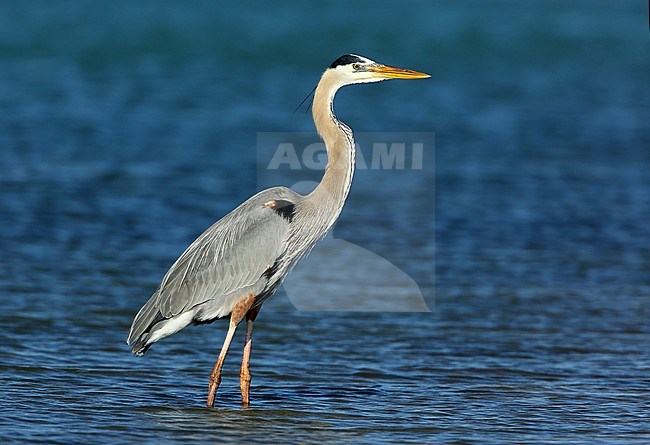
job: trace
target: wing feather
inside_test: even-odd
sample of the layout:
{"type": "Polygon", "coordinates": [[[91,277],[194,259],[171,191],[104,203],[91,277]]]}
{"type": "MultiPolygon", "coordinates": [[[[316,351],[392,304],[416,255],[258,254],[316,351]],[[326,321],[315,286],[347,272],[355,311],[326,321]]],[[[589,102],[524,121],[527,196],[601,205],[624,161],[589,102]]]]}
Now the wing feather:
{"type": "Polygon", "coordinates": [[[157,290],[136,316],[128,340],[129,344],[136,340],[159,320],[174,317],[202,303],[217,300],[245,288],[255,285],[260,279],[265,271],[283,252],[289,229],[290,222],[264,203],[274,199],[292,199],[300,196],[282,186],[261,192],[251,198],[209,228],[192,243],[172,266],[166,274],[157,290]]]}
{"type": "Polygon", "coordinates": [[[273,262],[282,252],[284,241],[290,224],[271,209],[260,205],[247,206],[248,211],[236,213],[217,222],[189,247],[177,263],[171,268],[158,291],[162,316],[166,318],[172,317],[211,298],[217,298],[255,284],[259,280],[268,264],[273,262]]]}

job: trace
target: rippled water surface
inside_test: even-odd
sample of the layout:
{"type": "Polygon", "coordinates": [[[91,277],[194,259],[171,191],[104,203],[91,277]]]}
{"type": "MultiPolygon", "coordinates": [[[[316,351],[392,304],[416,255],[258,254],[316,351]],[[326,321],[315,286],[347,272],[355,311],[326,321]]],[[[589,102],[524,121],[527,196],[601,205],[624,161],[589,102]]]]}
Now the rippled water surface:
{"type": "MultiPolygon", "coordinates": [[[[613,1],[414,2],[380,7],[376,2],[285,3],[222,7],[208,2],[25,2],[5,1],[0,6],[0,443],[520,443],[650,444],[650,241],[650,206],[647,12],[639,2],[613,1]],[[339,116],[359,132],[435,132],[436,148],[425,153],[421,170],[360,170],[334,236],[392,263],[416,282],[431,312],[372,312],[374,302],[393,298],[376,286],[361,287],[354,297],[367,304],[367,312],[300,311],[283,290],[267,303],[256,324],[252,363],[252,409],[239,408],[238,368],[243,338],[239,331],[227,361],[215,409],[204,409],[207,378],[226,331],[226,323],[190,328],[154,346],[143,359],[132,356],[124,342],[131,320],[174,260],[203,229],[259,189],[261,172],[273,153],[257,146],[258,132],[313,132],[311,119],[293,111],[331,61],[347,51],[432,73],[431,80],[345,88],[336,103],[339,116]]],[[[312,287],[310,297],[327,303],[329,294],[345,295],[360,278],[344,266],[340,280],[312,287]]],[[[267,171],[273,180],[286,185],[319,179],[320,171],[267,171]]],[[[327,272],[345,257],[331,247],[311,259],[327,272]]]]}

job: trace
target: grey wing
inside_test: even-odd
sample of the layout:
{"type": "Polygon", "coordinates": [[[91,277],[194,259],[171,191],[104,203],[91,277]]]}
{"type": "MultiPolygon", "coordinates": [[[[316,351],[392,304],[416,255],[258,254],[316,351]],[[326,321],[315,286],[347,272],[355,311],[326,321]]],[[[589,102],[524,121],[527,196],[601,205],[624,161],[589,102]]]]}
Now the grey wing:
{"type": "Polygon", "coordinates": [[[154,324],[161,320],[176,316],[202,303],[225,297],[239,290],[255,285],[266,271],[283,252],[290,222],[290,218],[270,206],[264,204],[276,199],[286,201],[291,207],[299,195],[288,189],[279,187],[262,191],[251,198],[209,228],[193,242],[167,272],[158,289],[136,316],[130,331],[127,342],[133,343],[154,324]]]}

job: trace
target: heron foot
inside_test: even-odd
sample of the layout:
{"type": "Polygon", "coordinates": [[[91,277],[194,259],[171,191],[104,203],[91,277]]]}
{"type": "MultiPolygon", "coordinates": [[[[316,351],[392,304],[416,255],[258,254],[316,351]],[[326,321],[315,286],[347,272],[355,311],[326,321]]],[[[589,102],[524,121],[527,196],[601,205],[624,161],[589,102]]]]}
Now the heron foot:
{"type": "Polygon", "coordinates": [[[252,322],[247,322],[247,328],[246,343],[244,349],[240,374],[240,385],[242,400],[242,405],[245,409],[250,407],[250,389],[251,375],[249,367],[250,365],[250,356],[252,341],[252,322]]]}
{"type": "Polygon", "coordinates": [[[255,300],[255,296],[251,294],[241,299],[234,307],[231,314],[229,329],[223,344],[220,354],[210,375],[210,381],[208,391],[208,396],[206,406],[210,408],[214,406],[216,393],[221,382],[221,375],[223,364],[237,326],[248,312],[255,300]]]}
{"type": "Polygon", "coordinates": [[[251,380],[250,365],[250,360],[252,344],[252,335],[254,322],[260,310],[259,305],[258,307],[250,310],[246,315],[247,322],[246,327],[245,343],[240,374],[240,385],[242,400],[242,405],[245,409],[250,407],[250,384],[251,380]]]}
{"type": "Polygon", "coordinates": [[[208,398],[206,404],[207,407],[213,407],[217,391],[222,379],[221,377],[220,369],[218,374],[215,374],[213,370],[210,376],[210,382],[208,392],[208,398]]]}
{"type": "Polygon", "coordinates": [[[240,386],[242,398],[242,407],[246,408],[250,408],[250,387],[251,377],[250,372],[246,372],[242,371],[240,374],[240,386]]]}

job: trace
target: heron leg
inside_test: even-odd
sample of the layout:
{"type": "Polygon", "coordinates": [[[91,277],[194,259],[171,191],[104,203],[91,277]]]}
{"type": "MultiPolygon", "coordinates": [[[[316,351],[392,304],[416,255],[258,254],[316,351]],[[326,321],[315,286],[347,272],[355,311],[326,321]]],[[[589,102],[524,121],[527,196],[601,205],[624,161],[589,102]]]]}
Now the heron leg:
{"type": "Polygon", "coordinates": [[[244,317],[251,307],[255,300],[255,296],[251,294],[239,301],[232,310],[229,327],[225,340],[218,358],[210,375],[210,379],[207,403],[206,402],[207,407],[213,407],[217,390],[221,382],[221,373],[224,361],[236,329],[239,323],[244,317]]]}
{"type": "Polygon", "coordinates": [[[250,366],[250,358],[252,343],[252,335],[254,322],[262,306],[257,307],[249,310],[246,316],[246,330],[245,343],[240,374],[240,386],[242,398],[242,406],[247,409],[250,405],[250,388],[251,376],[249,368],[250,366]]]}

